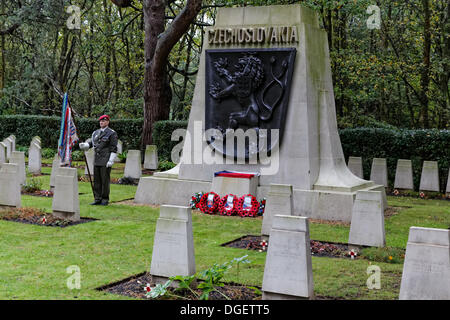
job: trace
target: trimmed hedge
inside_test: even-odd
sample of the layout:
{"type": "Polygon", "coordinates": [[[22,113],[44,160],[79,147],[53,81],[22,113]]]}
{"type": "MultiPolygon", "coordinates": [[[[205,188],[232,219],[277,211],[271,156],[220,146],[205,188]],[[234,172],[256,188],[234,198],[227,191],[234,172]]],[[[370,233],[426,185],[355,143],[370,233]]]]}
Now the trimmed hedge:
{"type": "Polygon", "coordinates": [[[171,150],[181,141],[171,141],[172,132],[178,129],[187,129],[188,121],[177,121],[168,120],[164,121],[159,121],[154,124],[153,134],[152,132],[153,143],[157,146],[158,154],[159,161],[171,161],[171,150]]]}
{"type": "MultiPolygon", "coordinates": [[[[16,136],[16,145],[28,146],[34,136],[40,136],[43,148],[48,148],[57,149],[60,131],[61,118],[56,116],[52,117],[42,116],[16,115],[9,115],[5,116],[0,116],[0,139],[3,139],[12,134],[16,136]]],[[[141,141],[143,118],[138,119],[129,119],[111,120],[110,127],[115,130],[126,149],[139,149],[141,141]]],[[[84,118],[74,118],[79,137],[83,142],[90,137],[93,131],[99,128],[98,119],[84,118]]]]}
{"type": "Polygon", "coordinates": [[[414,185],[416,192],[419,188],[423,161],[428,160],[438,162],[441,191],[445,192],[446,185],[450,163],[450,131],[433,129],[429,130],[397,130],[374,128],[356,128],[340,130],[340,137],[346,159],[350,156],[355,156],[362,157],[363,163],[364,178],[369,180],[372,161],[373,158],[387,158],[389,187],[393,187],[395,176],[397,161],[399,159],[407,159],[412,160],[414,185]]]}
{"type": "MultiPolygon", "coordinates": [[[[441,191],[445,191],[450,163],[450,130],[401,130],[381,128],[355,128],[339,130],[340,137],[346,161],[351,156],[358,156],[363,158],[364,179],[370,179],[371,162],[373,158],[386,158],[388,166],[388,176],[390,187],[394,184],[397,159],[408,159],[412,160],[415,189],[418,191],[423,161],[427,160],[438,161],[441,191]]],[[[60,117],[31,116],[21,115],[10,115],[8,116],[0,116],[0,139],[4,139],[13,133],[16,137],[16,144],[20,146],[28,146],[33,136],[41,136],[42,148],[49,148],[56,149],[59,137],[60,123],[60,117]]],[[[171,150],[180,142],[171,140],[172,132],[177,129],[186,129],[188,121],[173,121],[167,120],[154,123],[153,140],[158,149],[159,161],[171,161],[171,150]]],[[[124,146],[124,150],[133,149],[140,149],[143,119],[130,119],[112,120],[110,125],[117,133],[124,146]]],[[[89,138],[92,132],[98,128],[98,119],[76,118],[76,124],[80,138],[84,141],[89,138]]]]}

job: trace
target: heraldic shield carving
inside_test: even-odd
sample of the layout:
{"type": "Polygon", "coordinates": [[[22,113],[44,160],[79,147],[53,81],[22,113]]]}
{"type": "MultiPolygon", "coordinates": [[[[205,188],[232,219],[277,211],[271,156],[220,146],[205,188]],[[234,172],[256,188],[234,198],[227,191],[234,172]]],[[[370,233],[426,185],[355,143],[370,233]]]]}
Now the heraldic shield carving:
{"type": "Polygon", "coordinates": [[[281,144],[288,105],[290,88],[294,66],[296,52],[296,48],[274,48],[272,49],[246,49],[206,50],[206,73],[205,130],[211,129],[212,134],[207,135],[207,141],[212,148],[228,157],[249,159],[262,152],[270,153],[273,147],[281,144]],[[256,139],[246,138],[244,150],[238,150],[238,145],[235,141],[235,133],[243,131],[253,137],[256,133],[256,139]],[[274,131],[270,129],[279,129],[274,131]]]}

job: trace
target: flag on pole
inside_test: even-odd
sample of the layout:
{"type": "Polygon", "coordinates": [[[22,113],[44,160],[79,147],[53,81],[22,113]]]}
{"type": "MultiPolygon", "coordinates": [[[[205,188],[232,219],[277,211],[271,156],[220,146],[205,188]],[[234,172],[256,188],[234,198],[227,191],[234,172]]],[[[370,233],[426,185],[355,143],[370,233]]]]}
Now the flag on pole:
{"type": "Polygon", "coordinates": [[[79,140],[77,135],[77,131],[72,117],[72,113],[67,93],[65,93],[63,103],[61,125],[60,134],[58,146],[58,153],[61,162],[61,166],[71,166],[72,158],[72,148],[75,143],[79,140]]]}

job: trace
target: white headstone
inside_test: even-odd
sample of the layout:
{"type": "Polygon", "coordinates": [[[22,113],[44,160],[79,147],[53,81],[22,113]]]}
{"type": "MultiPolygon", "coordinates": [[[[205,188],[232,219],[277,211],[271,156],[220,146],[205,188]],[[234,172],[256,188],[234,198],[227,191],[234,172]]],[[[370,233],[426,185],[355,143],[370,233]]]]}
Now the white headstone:
{"type": "Polygon", "coordinates": [[[270,233],[270,238],[264,272],[262,288],[263,294],[262,299],[314,299],[313,279],[308,217],[274,215],[272,229],[270,233]]]}
{"type": "Polygon", "coordinates": [[[87,166],[85,165],[85,169],[84,174],[87,175],[90,173],[91,176],[95,175],[94,174],[94,159],[95,153],[93,148],[92,148],[85,152],[85,154],[87,162],[87,166]],[[89,166],[89,173],[88,172],[88,167],[86,167],[89,166]]]}
{"type": "Polygon", "coordinates": [[[356,198],[353,207],[352,216],[348,244],[371,246],[384,247],[385,245],[384,207],[382,195],[382,191],[358,191],[356,194],[356,198]]]}
{"type": "Polygon", "coordinates": [[[403,189],[413,190],[414,188],[413,181],[412,160],[398,159],[397,164],[395,177],[394,188],[403,189]]]}
{"type": "Polygon", "coordinates": [[[399,299],[404,300],[450,300],[450,230],[446,229],[423,228],[419,227],[411,227],[409,233],[402,276],[399,299]]]}
{"type": "Polygon", "coordinates": [[[19,165],[12,163],[2,163],[0,170],[0,206],[4,206],[21,207],[21,188],[19,176],[19,165]]]}
{"type": "Polygon", "coordinates": [[[52,167],[50,179],[50,189],[53,190],[55,186],[56,181],[56,177],[57,171],[60,166],[60,159],[57,153],[55,156],[52,162],[52,167]]]}
{"type": "Polygon", "coordinates": [[[293,215],[294,206],[293,201],[293,189],[292,185],[271,184],[267,197],[266,202],[265,210],[264,210],[261,234],[267,236],[269,235],[272,228],[272,220],[275,215],[282,215],[289,216],[293,215]]]}
{"type": "Polygon", "coordinates": [[[9,163],[14,163],[18,165],[18,169],[19,179],[20,182],[23,186],[26,182],[26,177],[25,158],[25,154],[24,152],[16,151],[12,151],[10,156],[9,163]]]}
{"type": "Polygon", "coordinates": [[[11,154],[12,146],[12,141],[9,139],[4,139],[3,142],[5,144],[6,148],[6,159],[9,160],[11,154]]]}
{"type": "Polygon", "coordinates": [[[152,256],[150,272],[151,276],[164,277],[169,277],[179,275],[186,276],[196,274],[194,248],[192,225],[191,209],[189,207],[162,205],[160,208],[160,217],[157,219],[152,256]]]}
{"type": "Polygon", "coordinates": [[[116,162],[120,162],[120,160],[118,156],[119,153],[120,155],[123,151],[123,144],[121,140],[118,140],[117,147],[117,155],[114,160],[116,162]]]}
{"type": "Polygon", "coordinates": [[[388,187],[388,182],[387,163],[386,158],[373,158],[373,160],[371,170],[370,180],[385,187],[388,187]]]}
{"type": "Polygon", "coordinates": [[[55,187],[52,206],[53,216],[73,221],[80,221],[80,212],[78,188],[78,177],[76,168],[62,167],[58,167],[55,179],[55,187]]]}
{"type": "Polygon", "coordinates": [[[358,177],[362,179],[364,178],[363,171],[362,157],[354,157],[350,156],[348,160],[348,167],[351,172],[358,177]]]}
{"type": "Polygon", "coordinates": [[[41,145],[41,138],[38,136],[36,136],[32,138],[32,142],[30,143],[35,143],[39,145],[40,147],[41,145]]]}
{"type": "Polygon", "coordinates": [[[159,165],[158,159],[157,146],[155,145],[147,145],[146,147],[144,159],[144,163],[143,168],[147,169],[156,170],[158,167],[158,163],[159,165]]]}
{"type": "Polygon", "coordinates": [[[11,135],[7,138],[11,140],[11,151],[16,151],[16,137],[13,135],[11,135]]]}
{"type": "Polygon", "coordinates": [[[141,163],[141,151],[139,150],[128,150],[127,155],[127,157],[124,172],[124,177],[129,177],[134,179],[138,179],[140,178],[142,174],[141,163]]]}
{"type": "Polygon", "coordinates": [[[437,161],[424,161],[422,169],[422,171],[419,190],[424,191],[434,191],[438,192],[440,191],[439,184],[439,178],[438,165],[437,161]]]}
{"type": "Polygon", "coordinates": [[[5,143],[4,142],[0,142],[0,164],[2,163],[6,163],[7,161],[7,148],[5,143]]]}
{"type": "Polygon", "coordinates": [[[32,142],[29,149],[28,154],[28,169],[30,173],[35,174],[40,174],[41,172],[42,161],[41,150],[40,144],[36,143],[37,142],[32,142]]]}

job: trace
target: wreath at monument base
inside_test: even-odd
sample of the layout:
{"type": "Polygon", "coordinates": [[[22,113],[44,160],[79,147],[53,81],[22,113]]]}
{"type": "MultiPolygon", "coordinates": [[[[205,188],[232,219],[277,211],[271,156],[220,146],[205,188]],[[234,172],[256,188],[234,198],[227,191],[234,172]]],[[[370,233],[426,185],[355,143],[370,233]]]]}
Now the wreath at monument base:
{"type": "Polygon", "coordinates": [[[199,209],[199,203],[201,199],[204,194],[204,192],[197,192],[199,193],[195,193],[191,198],[190,205],[191,209],[199,209]]]}
{"type": "Polygon", "coordinates": [[[198,208],[204,213],[209,214],[214,214],[217,210],[219,205],[220,199],[219,195],[214,192],[210,192],[203,194],[198,204],[198,208]],[[213,197],[212,201],[207,199],[209,199],[209,195],[213,195],[213,197]]]}
{"type": "Polygon", "coordinates": [[[197,209],[206,214],[218,214],[225,216],[231,216],[238,215],[242,217],[251,217],[262,216],[264,212],[266,203],[266,199],[264,197],[259,203],[254,195],[248,194],[241,197],[233,194],[228,194],[222,198],[214,192],[198,192],[191,197],[190,206],[193,210],[197,209]],[[226,206],[229,195],[233,197],[233,205],[226,206]],[[245,197],[250,197],[251,201],[244,206],[245,197]],[[213,196],[213,200],[208,205],[208,197],[211,193],[213,196]]]}
{"type": "Polygon", "coordinates": [[[248,216],[251,217],[256,217],[258,213],[260,204],[257,200],[256,197],[250,194],[246,194],[248,195],[244,195],[238,200],[236,208],[239,216],[244,217],[248,216]],[[250,197],[251,201],[249,204],[245,202],[246,197],[250,197]]]}
{"type": "Polygon", "coordinates": [[[229,216],[238,214],[237,213],[236,206],[239,199],[236,195],[232,194],[227,194],[227,195],[223,197],[220,201],[219,206],[219,214],[222,215],[227,215],[229,216]],[[228,197],[233,197],[232,206],[228,205],[227,206],[228,201],[228,197]]]}

